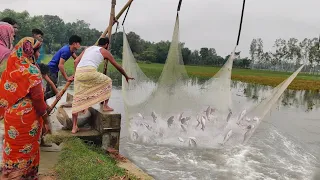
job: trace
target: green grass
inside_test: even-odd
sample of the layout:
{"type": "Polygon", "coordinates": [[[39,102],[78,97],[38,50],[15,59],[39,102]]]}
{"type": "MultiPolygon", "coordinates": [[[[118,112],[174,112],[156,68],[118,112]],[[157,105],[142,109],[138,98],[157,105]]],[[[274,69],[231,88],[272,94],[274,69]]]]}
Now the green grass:
{"type": "MultiPolygon", "coordinates": [[[[105,154],[102,150],[96,147],[92,147],[85,144],[78,138],[71,138],[64,141],[64,146],[57,164],[55,168],[57,174],[59,179],[75,179],[79,180],[104,179],[111,179],[116,176],[122,176],[126,175],[126,171],[116,165],[116,161],[109,156],[105,154]]],[[[131,179],[135,179],[135,177],[130,176],[131,179]]]]}
{"type": "MultiPolygon", "coordinates": [[[[232,80],[240,81],[250,83],[263,85],[276,86],[292,74],[291,72],[282,72],[266,70],[260,70],[242,69],[232,68],[232,80]]],[[[306,73],[299,73],[298,75],[288,88],[288,89],[301,90],[320,90],[320,76],[306,73]]],[[[211,78],[221,67],[201,66],[194,66],[186,65],[186,69],[190,77],[195,77],[203,80],[211,78]]],[[[158,64],[154,63],[150,64],[144,63],[138,63],[143,72],[149,77],[153,79],[157,79],[160,75],[163,68],[163,64],[158,64]]],[[[108,75],[115,81],[121,82],[121,75],[109,62],[108,69],[108,75]]],[[[74,69],[73,60],[71,59],[66,62],[65,67],[68,75],[74,74],[74,69]]],[[[52,57],[51,55],[46,55],[42,63],[48,63],[52,57]]],[[[99,68],[100,73],[103,68],[103,64],[99,68]]],[[[116,61],[121,64],[121,59],[116,61]]]]}

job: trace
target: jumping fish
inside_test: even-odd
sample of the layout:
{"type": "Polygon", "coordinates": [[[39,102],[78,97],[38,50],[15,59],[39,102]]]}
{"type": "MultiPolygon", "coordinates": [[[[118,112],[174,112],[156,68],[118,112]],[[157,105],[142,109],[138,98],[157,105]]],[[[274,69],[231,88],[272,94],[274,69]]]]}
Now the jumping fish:
{"type": "Polygon", "coordinates": [[[242,111],[238,118],[238,120],[237,124],[239,125],[241,121],[244,117],[246,113],[246,109],[242,111]]]}
{"type": "Polygon", "coordinates": [[[205,110],[207,111],[204,111],[206,114],[207,119],[209,119],[209,115],[211,114],[211,107],[210,106],[205,110]]]}
{"type": "Polygon", "coordinates": [[[181,123],[187,125],[186,123],[192,118],[190,117],[186,117],[181,119],[181,123]]]}
{"type": "Polygon", "coordinates": [[[205,128],[206,118],[205,116],[202,116],[201,121],[201,125],[202,125],[201,129],[204,131],[205,128]]]}
{"type": "Polygon", "coordinates": [[[144,123],[145,126],[150,132],[152,128],[149,124],[144,123]]]}
{"type": "Polygon", "coordinates": [[[184,132],[187,132],[187,130],[183,124],[181,124],[181,128],[182,128],[184,132]]]}
{"type": "Polygon", "coordinates": [[[144,119],[144,115],[143,117],[141,113],[138,113],[138,116],[143,119],[144,119]]]}
{"type": "Polygon", "coordinates": [[[139,136],[136,130],[133,130],[133,132],[132,137],[135,142],[139,137],[139,136]]]}
{"type": "Polygon", "coordinates": [[[226,120],[228,122],[230,120],[232,113],[231,109],[229,109],[229,113],[226,120]]]}
{"type": "Polygon", "coordinates": [[[197,116],[197,119],[196,119],[198,123],[196,126],[196,128],[201,124],[200,117],[201,116],[197,116]]]}
{"type": "Polygon", "coordinates": [[[183,112],[181,113],[180,114],[178,120],[181,121],[182,119],[183,112]]]}
{"type": "Polygon", "coordinates": [[[167,121],[168,126],[169,128],[172,124],[174,120],[174,116],[171,116],[167,121]]]}
{"type": "Polygon", "coordinates": [[[155,112],[154,111],[151,113],[152,119],[153,117],[153,122],[156,123],[157,117],[155,112]]]}
{"type": "Polygon", "coordinates": [[[189,147],[197,147],[196,140],[195,142],[196,138],[194,137],[189,137],[189,147]]]}
{"type": "Polygon", "coordinates": [[[212,115],[216,110],[215,108],[211,108],[210,114],[212,115]]]}
{"type": "Polygon", "coordinates": [[[252,129],[254,129],[255,126],[254,125],[251,125],[247,126],[246,130],[247,128],[247,130],[244,135],[243,144],[245,141],[248,137],[252,129]]]}
{"type": "Polygon", "coordinates": [[[178,138],[180,142],[184,142],[184,140],[180,137],[178,137],[178,138]]]}
{"type": "Polygon", "coordinates": [[[232,136],[233,132],[232,130],[229,130],[227,134],[225,136],[222,143],[220,143],[220,145],[224,145],[230,138],[232,136]]]}

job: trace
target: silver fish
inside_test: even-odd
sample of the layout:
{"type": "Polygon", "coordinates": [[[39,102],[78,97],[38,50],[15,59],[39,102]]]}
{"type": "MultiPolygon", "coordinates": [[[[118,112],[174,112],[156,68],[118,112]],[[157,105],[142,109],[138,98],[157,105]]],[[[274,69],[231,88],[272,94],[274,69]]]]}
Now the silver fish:
{"type": "Polygon", "coordinates": [[[184,140],[180,137],[178,137],[178,138],[180,142],[184,142],[184,140]]]}
{"type": "Polygon", "coordinates": [[[250,133],[254,128],[256,126],[252,125],[248,125],[250,126],[247,126],[246,130],[247,128],[247,130],[244,135],[243,144],[248,137],[249,137],[250,133]]]}
{"type": "Polygon", "coordinates": [[[153,117],[153,122],[156,123],[157,117],[155,112],[154,111],[151,113],[152,119],[153,117]]]}
{"type": "Polygon", "coordinates": [[[230,120],[232,113],[232,112],[229,108],[229,113],[226,120],[228,122],[230,120]]]}
{"type": "Polygon", "coordinates": [[[136,130],[133,130],[133,132],[132,137],[135,142],[139,137],[139,136],[136,130]]]}
{"type": "Polygon", "coordinates": [[[201,124],[202,126],[201,128],[204,132],[206,121],[206,120],[205,116],[202,116],[201,120],[201,124]]]}
{"type": "Polygon", "coordinates": [[[138,116],[143,119],[144,119],[144,115],[143,117],[141,113],[138,113],[138,116]]]}
{"type": "Polygon", "coordinates": [[[197,145],[195,140],[197,139],[193,137],[189,137],[189,147],[197,147],[197,145]]]}
{"type": "Polygon", "coordinates": [[[184,112],[180,113],[180,115],[178,119],[180,121],[181,121],[183,113],[184,112]]]}
{"type": "Polygon", "coordinates": [[[244,117],[246,113],[246,109],[244,110],[243,110],[240,114],[238,118],[238,120],[237,125],[238,123],[238,126],[244,117]]]}
{"type": "Polygon", "coordinates": [[[169,128],[172,124],[174,120],[174,116],[171,116],[167,121],[168,126],[169,128]]]}
{"type": "Polygon", "coordinates": [[[203,111],[206,113],[207,119],[209,119],[209,115],[211,114],[211,107],[210,106],[205,110],[207,111],[203,111]]]}
{"type": "Polygon", "coordinates": [[[187,132],[187,130],[183,124],[181,124],[181,128],[182,128],[184,132],[187,132]]]}
{"type": "Polygon", "coordinates": [[[152,130],[152,127],[148,124],[144,123],[145,127],[150,131],[152,130]]]}
{"type": "Polygon", "coordinates": [[[197,116],[197,120],[198,124],[197,123],[196,128],[201,124],[200,117],[201,116],[197,116]]]}
{"type": "Polygon", "coordinates": [[[222,143],[219,144],[223,145],[229,140],[233,133],[232,129],[231,131],[230,129],[227,134],[225,136],[222,143]]]}

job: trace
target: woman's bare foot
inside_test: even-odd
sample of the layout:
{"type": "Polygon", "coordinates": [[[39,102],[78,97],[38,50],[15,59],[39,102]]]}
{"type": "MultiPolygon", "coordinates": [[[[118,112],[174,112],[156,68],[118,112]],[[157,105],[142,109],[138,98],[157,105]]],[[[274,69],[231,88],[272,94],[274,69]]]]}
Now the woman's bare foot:
{"type": "Polygon", "coordinates": [[[75,134],[79,131],[79,128],[78,127],[74,127],[72,130],[72,133],[75,134]]]}

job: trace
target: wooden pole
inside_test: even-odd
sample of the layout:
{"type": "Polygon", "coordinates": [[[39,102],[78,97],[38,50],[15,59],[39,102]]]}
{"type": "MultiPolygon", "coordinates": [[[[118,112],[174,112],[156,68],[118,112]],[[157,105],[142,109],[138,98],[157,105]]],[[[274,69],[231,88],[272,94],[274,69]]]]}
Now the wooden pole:
{"type": "MultiPolygon", "coordinates": [[[[115,12],[116,0],[112,0],[111,5],[110,17],[109,21],[108,32],[109,43],[108,50],[110,50],[111,45],[111,41],[112,29],[113,25],[115,22],[115,12]]],[[[104,73],[106,76],[107,72],[108,61],[105,61],[104,68],[103,74],[104,73]]]]}
{"type": "MultiPolygon", "coordinates": [[[[133,1],[134,0],[129,0],[120,11],[115,18],[115,20],[118,20],[127,8],[130,6],[133,1]]],[[[108,35],[109,29],[109,25],[105,30],[100,37],[100,38],[102,37],[106,37],[107,33],[108,35]]],[[[98,39],[95,44],[96,46],[97,44],[99,39],[98,39]]],[[[111,24],[114,25],[114,24],[115,23],[111,24]]],[[[109,24],[110,26],[110,23],[109,24]]]]}
{"type": "MultiPolygon", "coordinates": [[[[61,96],[61,98],[66,91],[72,82],[68,81],[64,87],[59,93],[61,96]]],[[[49,115],[59,101],[58,99],[55,99],[53,103],[52,103],[50,107],[50,111],[48,113],[49,115]]]]}

